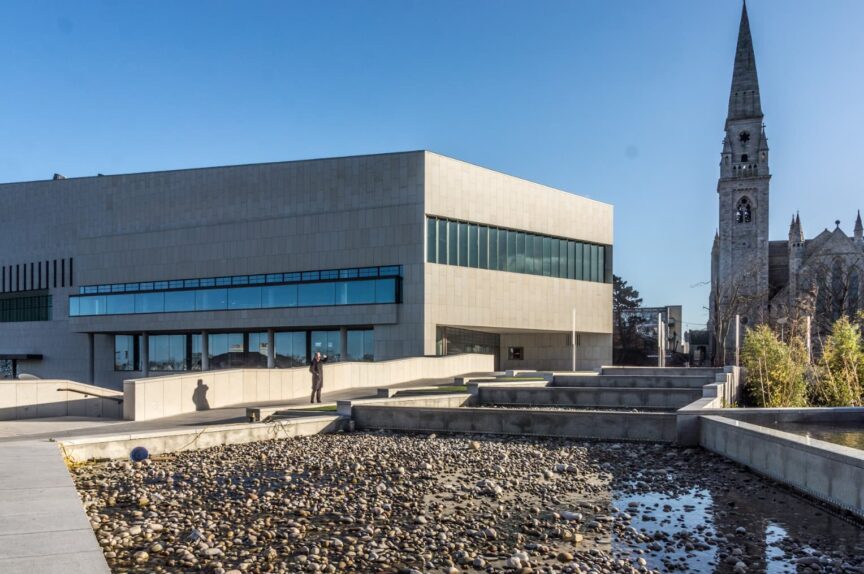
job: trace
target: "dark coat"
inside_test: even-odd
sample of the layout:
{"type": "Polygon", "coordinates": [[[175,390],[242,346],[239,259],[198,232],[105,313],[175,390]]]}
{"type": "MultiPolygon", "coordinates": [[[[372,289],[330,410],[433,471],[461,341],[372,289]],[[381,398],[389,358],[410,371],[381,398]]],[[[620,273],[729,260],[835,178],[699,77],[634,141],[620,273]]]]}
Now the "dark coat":
{"type": "Polygon", "coordinates": [[[323,363],[327,361],[327,357],[323,356],[320,360],[313,358],[309,368],[310,373],[312,373],[312,385],[314,391],[322,388],[324,374],[323,363]]]}

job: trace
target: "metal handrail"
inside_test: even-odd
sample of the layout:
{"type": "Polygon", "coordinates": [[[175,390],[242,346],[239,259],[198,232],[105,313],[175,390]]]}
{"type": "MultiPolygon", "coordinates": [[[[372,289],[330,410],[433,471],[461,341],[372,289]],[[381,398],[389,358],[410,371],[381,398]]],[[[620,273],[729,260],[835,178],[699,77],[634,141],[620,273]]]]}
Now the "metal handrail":
{"type": "Polygon", "coordinates": [[[89,395],[97,398],[101,398],[115,401],[121,404],[124,400],[122,397],[108,396],[101,395],[91,392],[73,388],[58,388],[57,391],[68,391],[86,395],[89,395]]]}

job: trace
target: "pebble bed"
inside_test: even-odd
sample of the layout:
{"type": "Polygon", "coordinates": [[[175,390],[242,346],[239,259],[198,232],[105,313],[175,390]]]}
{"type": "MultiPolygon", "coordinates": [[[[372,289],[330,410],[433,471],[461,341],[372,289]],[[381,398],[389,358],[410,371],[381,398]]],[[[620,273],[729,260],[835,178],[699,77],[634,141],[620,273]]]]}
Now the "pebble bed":
{"type": "Polygon", "coordinates": [[[825,572],[864,573],[864,528],[706,451],[640,443],[596,443],[558,439],[421,435],[380,432],[320,435],[192,451],[140,462],[91,463],[73,469],[74,477],[92,525],[113,572],[204,572],[218,574],[244,572],[518,572],[623,573],[646,572],[825,572]]]}

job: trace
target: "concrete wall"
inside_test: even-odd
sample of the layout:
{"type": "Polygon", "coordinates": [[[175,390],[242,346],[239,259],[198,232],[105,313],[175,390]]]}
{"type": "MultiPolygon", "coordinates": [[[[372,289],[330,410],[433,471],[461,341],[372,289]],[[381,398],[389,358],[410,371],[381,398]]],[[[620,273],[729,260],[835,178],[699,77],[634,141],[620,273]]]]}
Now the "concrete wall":
{"type": "MultiPolygon", "coordinates": [[[[585,348],[577,368],[593,368],[611,360],[612,306],[612,285],[430,263],[425,263],[424,353],[435,354],[436,326],[445,325],[504,334],[501,343],[503,352],[510,345],[526,347],[526,360],[511,365],[504,361],[501,368],[559,369],[572,367],[566,338],[572,327],[572,309],[577,309],[576,330],[583,334],[585,348]]],[[[427,153],[425,163],[425,214],[434,216],[467,221],[609,245],[613,243],[613,206],[433,153],[427,153]]]]}
{"type": "Polygon", "coordinates": [[[362,405],[353,407],[354,421],[357,429],[388,429],[427,432],[447,432],[569,437],[593,439],[671,442],[675,440],[675,417],[671,413],[582,412],[577,416],[570,412],[509,409],[481,408],[423,408],[362,405]]]}
{"type": "Polygon", "coordinates": [[[709,450],[738,462],[759,473],[804,492],[816,498],[845,509],[864,519],[864,452],[858,450],[717,416],[703,416],[701,422],[700,445],[709,450]]]}
{"type": "Polygon", "coordinates": [[[0,381],[0,420],[13,420],[64,416],[120,418],[122,414],[122,393],[66,380],[48,380],[28,381],[15,380],[13,381],[0,381]]]}
{"type": "MultiPolygon", "coordinates": [[[[171,376],[124,381],[124,418],[128,420],[148,420],[225,406],[260,402],[292,400],[310,395],[311,377],[306,367],[293,369],[241,369],[187,373],[171,376]]],[[[465,354],[447,357],[423,357],[377,362],[351,362],[326,364],[324,368],[324,392],[330,392],[349,388],[386,386],[426,378],[449,378],[468,373],[493,371],[494,357],[490,355],[465,354]]]]}

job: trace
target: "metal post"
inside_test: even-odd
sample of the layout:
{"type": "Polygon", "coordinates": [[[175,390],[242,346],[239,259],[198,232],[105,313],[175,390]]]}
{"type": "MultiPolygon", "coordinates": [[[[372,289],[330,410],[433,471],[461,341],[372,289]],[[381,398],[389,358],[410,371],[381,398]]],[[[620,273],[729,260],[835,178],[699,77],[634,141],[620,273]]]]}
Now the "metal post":
{"type": "Polygon", "coordinates": [[[658,313],[657,324],[657,336],[658,340],[657,344],[658,358],[658,367],[663,368],[663,331],[662,314],[658,313]]]}
{"type": "Polygon", "coordinates": [[[275,333],[274,329],[268,329],[267,334],[267,368],[270,369],[275,368],[275,333]]]}
{"type": "Polygon", "coordinates": [[[736,313],[735,320],[735,366],[740,366],[740,361],[739,363],[740,355],[740,315],[736,313]]]}
{"type": "Polygon", "coordinates": [[[808,357],[808,363],[812,363],[812,337],[811,333],[812,325],[812,317],[807,315],[806,322],[806,345],[808,357]]]}
{"type": "Polygon", "coordinates": [[[572,311],[572,371],[576,372],[577,355],[577,351],[576,347],[577,343],[576,336],[576,308],[574,307],[572,311]]]}

